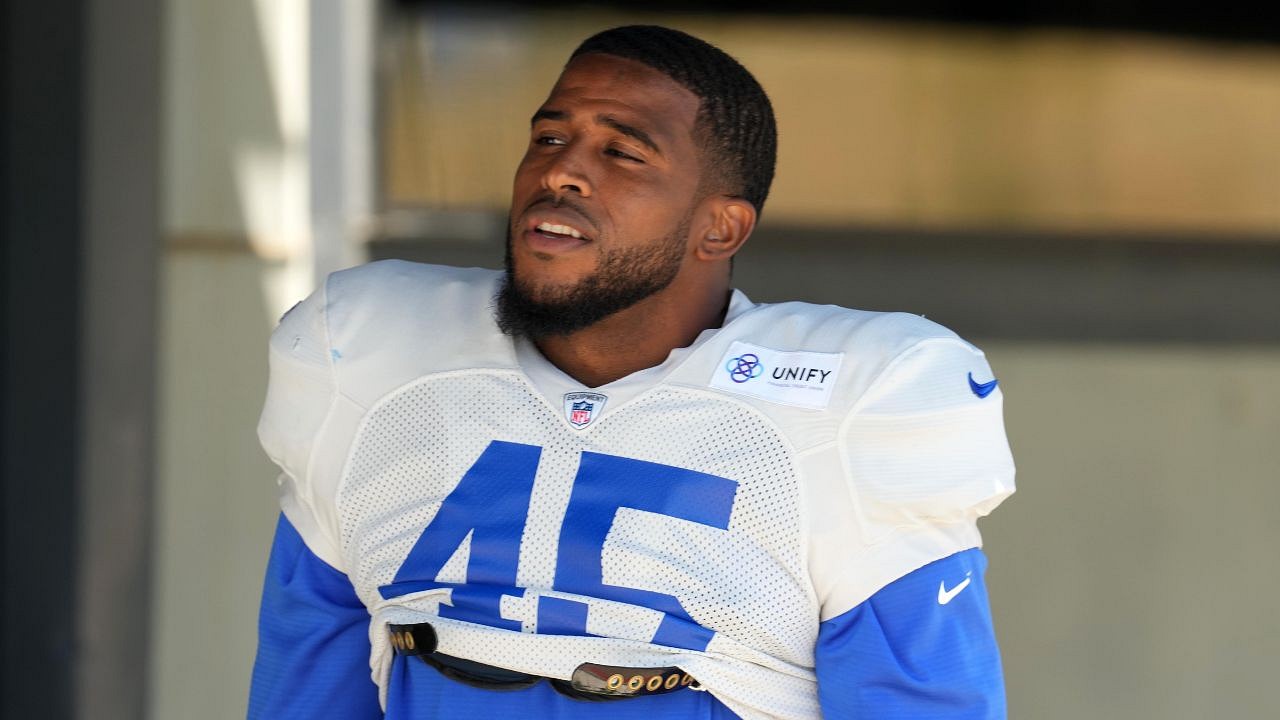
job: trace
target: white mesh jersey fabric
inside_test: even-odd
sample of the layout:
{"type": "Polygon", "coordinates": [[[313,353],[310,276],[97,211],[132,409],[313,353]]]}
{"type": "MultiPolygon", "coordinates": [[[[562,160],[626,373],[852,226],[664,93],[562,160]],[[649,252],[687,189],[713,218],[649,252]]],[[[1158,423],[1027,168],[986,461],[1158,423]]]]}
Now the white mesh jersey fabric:
{"type": "Polygon", "coordinates": [[[336,274],[286,319],[272,337],[272,378],[259,432],[265,449],[285,471],[283,507],[313,552],[349,575],[371,612],[372,670],[384,691],[389,654],[385,624],[432,621],[443,652],[520,671],[565,678],[583,661],[626,666],[680,665],[742,717],[817,718],[813,656],[818,624],[855,606],[888,583],[929,562],[981,543],[975,522],[1013,491],[1013,470],[1001,416],[1001,390],[982,395],[972,388],[994,378],[982,354],[949,331],[918,317],[794,303],[753,306],[742,296],[724,328],[706,332],[662,367],[596,390],[612,397],[584,429],[569,425],[562,402],[566,378],[525,368],[514,347],[493,325],[489,307],[498,275],[387,260],[336,274]],[[742,342],[777,352],[768,357],[821,365],[833,373],[826,408],[799,407],[740,392],[715,376],[731,369],[742,342]],[[512,482],[527,484],[528,502],[480,504],[443,506],[480,458],[499,445],[516,465],[512,482]],[[474,589],[473,564],[480,574],[504,568],[512,573],[485,623],[457,619],[454,594],[474,589]],[[410,592],[394,582],[426,528],[473,528],[434,545],[439,570],[410,592]],[[714,633],[706,643],[675,642],[662,632],[675,613],[714,633]],[[724,500],[725,487],[733,488],[724,520],[688,520],[724,500]],[[497,540],[487,523],[499,516],[516,524],[497,540]],[[684,486],[718,488],[706,502],[684,486]],[[585,618],[544,609],[585,608],[585,618]],[[632,588],[650,595],[620,595],[607,588],[632,588]],[[595,584],[582,582],[584,567],[598,574],[595,584]],[[584,526],[600,532],[584,545],[584,526]],[[567,617],[581,627],[562,633],[567,617]],[[661,597],[678,599],[678,614],[661,597]]]}
{"type": "MultiPolygon", "coordinates": [[[[659,387],[582,431],[574,429],[515,372],[452,372],[418,381],[385,398],[368,415],[356,439],[340,493],[343,542],[352,579],[363,600],[375,611],[375,624],[431,620],[440,632],[442,650],[483,662],[542,675],[567,678],[582,661],[638,666],[650,661],[699,668],[698,680],[744,715],[812,718],[815,706],[811,671],[819,618],[801,552],[800,513],[794,455],[777,429],[761,414],[738,402],[691,390],[659,387]],[[520,548],[518,584],[524,594],[503,597],[502,616],[521,623],[522,634],[436,616],[451,591],[445,588],[384,600],[378,588],[391,583],[418,539],[467,470],[494,440],[541,447],[520,548]],[[698,624],[717,633],[704,652],[651,644],[664,613],[649,607],[554,590],[561,529],[583,451],[682,468],[733,480],[737,486],[726,530],[626,506],[626,477],[616,487],[621,503],[598,559],[578,558],[601,563],[604,583],[674,596],[698,624]],[[546,596],[587,603],[587,637],[538,634],[538,602],[546,596]]],[[[437,576],[456,583],[464,578],[470,554],[465,541],[437,576]]],[[[384,633],[370,634],[377,643],[384,633]]]]}

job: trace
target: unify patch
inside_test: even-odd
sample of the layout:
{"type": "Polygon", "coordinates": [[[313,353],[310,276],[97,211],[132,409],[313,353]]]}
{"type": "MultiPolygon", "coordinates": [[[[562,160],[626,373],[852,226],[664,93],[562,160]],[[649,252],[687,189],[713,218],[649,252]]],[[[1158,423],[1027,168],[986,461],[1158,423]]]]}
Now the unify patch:
{"type": "Polygon", "coordinates": [[[825,408],[829,403],[843,357],[843,353],[827,353],[800,351],[782,351],[737,341],[731,344],[714,373],[710,385],[713,388],[751,396],[776,403],[815,409],[825,408]]]}

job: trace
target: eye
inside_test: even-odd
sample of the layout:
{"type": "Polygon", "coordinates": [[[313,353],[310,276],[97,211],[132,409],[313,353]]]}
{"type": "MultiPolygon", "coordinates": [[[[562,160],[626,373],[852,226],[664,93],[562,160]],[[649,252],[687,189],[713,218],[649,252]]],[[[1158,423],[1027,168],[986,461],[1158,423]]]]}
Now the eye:
{"type": "Polygon", "coordinates": [[[618,148],[610,147],[605,150],[605,154],[622,159],[643,164],[643,160],[624,151],[618,148]]]}
{"type": "Polygon", "coordinates": [[[563,145],[567,143],[561,138],[550,135],[541,135],[534,138],[534,144],[541,145],[563,145]]]}

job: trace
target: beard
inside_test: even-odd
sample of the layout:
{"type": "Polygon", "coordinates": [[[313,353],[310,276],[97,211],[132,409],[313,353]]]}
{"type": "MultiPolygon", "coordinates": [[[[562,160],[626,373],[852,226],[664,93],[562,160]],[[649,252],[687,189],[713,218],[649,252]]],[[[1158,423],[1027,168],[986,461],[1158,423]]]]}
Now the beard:
{"type": "Polygon", "coordinates": [[[635,248],[602,254],[598,267],[593,273],[570,285],[546,285],[535,287],[517,277],[511,247],[510,221],[508,225],[505,261],[506,273],[495,300],[496,320],[501,331],[510,336],[536,340],[550,336],[566,336],[589,327],[618,312],[626,309],[668,287],[680,270],[686,247],[686,241],[692,218],[691,212],[670,235],[635,248]]]}

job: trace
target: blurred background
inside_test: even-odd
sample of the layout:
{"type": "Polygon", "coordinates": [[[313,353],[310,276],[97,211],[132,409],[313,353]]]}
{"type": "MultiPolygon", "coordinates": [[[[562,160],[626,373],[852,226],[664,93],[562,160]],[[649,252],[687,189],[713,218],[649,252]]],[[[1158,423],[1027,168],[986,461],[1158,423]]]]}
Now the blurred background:
{"type": "Polygon", "coordinates": [[[331,271],[381,257],[498,267],[511,175],[527,141],[527,122],[575,45],[596,30],[633,22],[671,24],[722,46],[755,73],[772,97],[780,124],[779,172],[761,225],[736,266],[736,282],[757,301],[793,299],[926,314],[983,347],[1001,381],[1021,490],[982,525],[991,562],[989,579],[1013,718],[1280,718],[1273,677],[1280,666],[1280,561],[1280,27],[1210,6],[1053,3],[999,11],[959,10],[949,2],[843,3],[793,0],[784,8],[716,2],[568,3],[489,5],[361,0],[45,0],[6,4],[4,30],[4,204],[0,461],[3,465],[0,714],[5,718],[223,718],[243,716],[256,639],[256,608],[276,510],[274,472],[254,433],[266,381],[266,339],[278,316],[331,271]]]}

